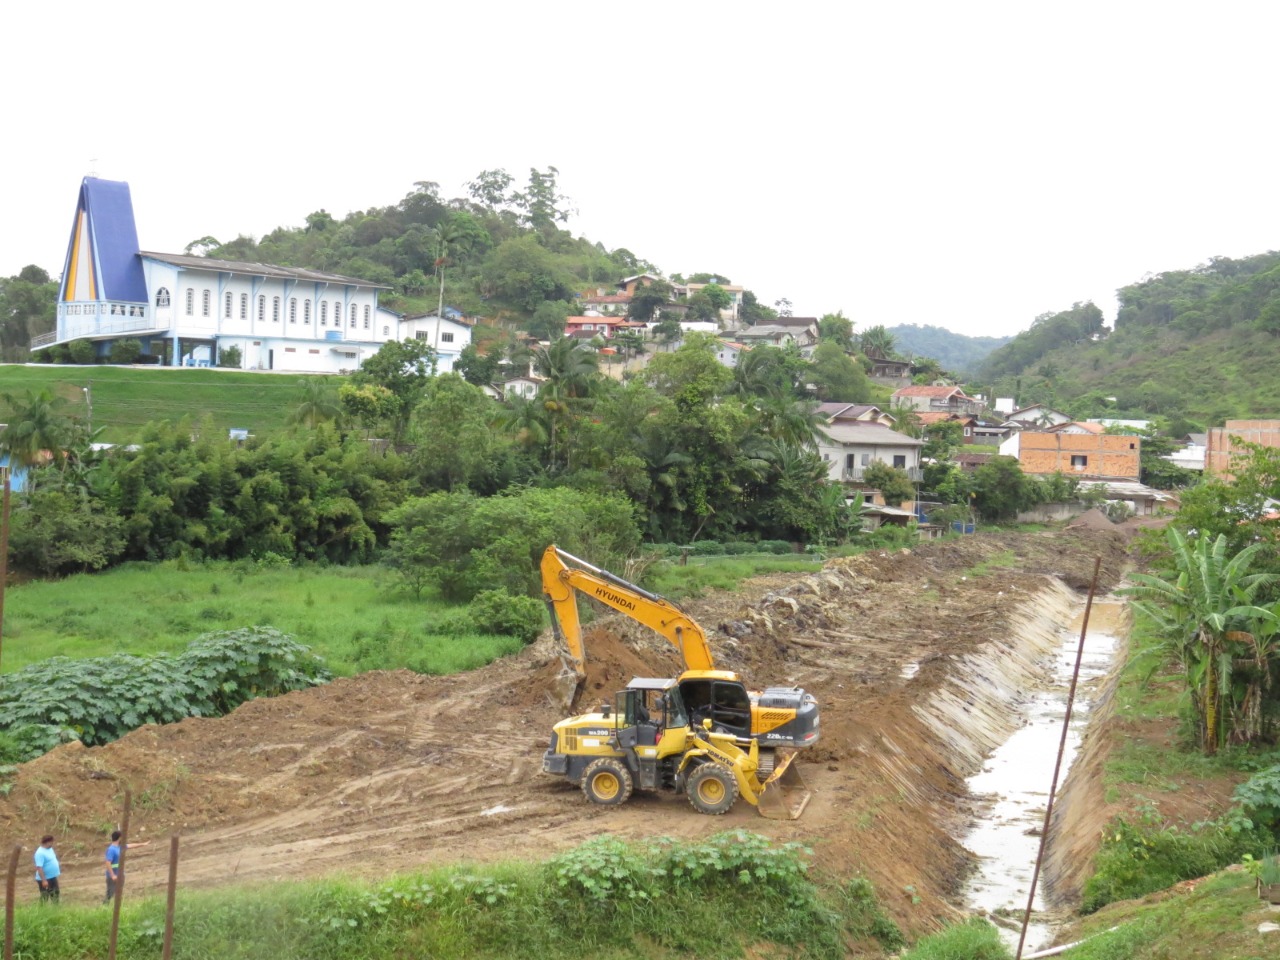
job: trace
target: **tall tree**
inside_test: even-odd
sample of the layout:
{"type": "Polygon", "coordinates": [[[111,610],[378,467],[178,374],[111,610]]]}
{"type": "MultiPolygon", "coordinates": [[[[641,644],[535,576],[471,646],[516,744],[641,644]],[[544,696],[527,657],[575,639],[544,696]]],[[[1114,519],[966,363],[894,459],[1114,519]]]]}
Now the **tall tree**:
{"type": "Polygon", "coordinates": [[[300,398],[299,404],[286,418],[288,423],[313,429],[324,423],[335,423],[341,418],[341,408],[338,402],[336,391],[329,377],[307,377],[299,380],[300,398]]]}
{"type": "Polygon", "coordinates": [[[74,439],[74,424],[63,411],[67,401],[46,388],[36,392],[29,390],[22,396],[4,393],[5,401],[10,410],[8,427],[0,432],[0,452],[7,454],[11,462],[26,467],[36,466],[47,456],[60,463],[66,450],[74,439]]]}

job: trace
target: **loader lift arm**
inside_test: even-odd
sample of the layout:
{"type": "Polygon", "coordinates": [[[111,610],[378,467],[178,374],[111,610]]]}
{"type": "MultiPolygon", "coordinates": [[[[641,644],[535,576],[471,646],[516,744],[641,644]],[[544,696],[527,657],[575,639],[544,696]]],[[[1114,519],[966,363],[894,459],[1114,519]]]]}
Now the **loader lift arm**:
{"type": "Polygon", "coordinates": [[[550,612],[553,632],[567,647],[573,670],[579,682],[585,679],[585,649],[576,601],[578,592],[594,598],[652,629],[679,649],[686,670],[714,670],[714,662],[706,636],[701,627],[672,602],[561,550],[553,544],[545,549],[541,563],[541,573],[544,596],[550,612]]]}

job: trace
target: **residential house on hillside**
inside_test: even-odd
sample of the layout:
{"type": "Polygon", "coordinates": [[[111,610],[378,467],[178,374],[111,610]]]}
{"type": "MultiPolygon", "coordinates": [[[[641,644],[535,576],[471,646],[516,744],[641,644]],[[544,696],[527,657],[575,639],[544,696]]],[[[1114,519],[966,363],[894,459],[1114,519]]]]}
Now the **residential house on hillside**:
{"type": "Polygon", "coordinates": [[[1087,477],[1137,481],[1140,476],[1140,458],[1141,438],[1133,435],[1111,435],[1084,430],[1073,432],[1060,429],[1053,431],[1018,430],[1000,445],[999,454],[1016,457],[1025,473],[1033,475],[1050,475],[1057,473],[1087,477]]]}
{"type": "Polygon", "coordinates": [[[896,424],[896,418],[872,404],[855,404],[836,402],[822,402],[816,408],[816,412],[828,422],[855,421],[878,423],[890,427],[896,424]]]}
{"type": "Polygon", "coordinates": [[[767,345],[781,348],[793,343],[798,347],[802,356],[811,357],[818,341],[806,328],[781,324],[774,321],[740,328],[734,335],[737,340],[749,345],[767,345]]]}
{"type": "Polygon", "coordinates": [[[855,420],[829,421],[823,428],[826,438],[817,438],[817,450],[828,466],[828,480],[856,484],[862,482],[865,470],[873,461],[904,470],[913,481],[919,482],[922,478],[919,452],[923,442],[896,432],[881,423],[855,420]]]}
{"type": "Polygon", "coordinates": [[[975,414],[983,412],[984,404],[980,399],[966,395],[960,387],[951,385],[913,385],[898,389],[890,397],[894,404],[914,409],[923,412],[936,412],[941,411],[954,414],[975,414]]]}
{"type": "Polygon", "coordinates": [[[716,342],[717,358],[721,364],[731,369],[735,368],[740,361],[742,355],[750,351],[750,347],[744,344],[725,339],[718,339],[716,342]]]}
{"type": "Polygon", "coordinates": [[[625,278],[617,283],[617,288],[620,294],[632,298],[640,287],[648,286],[656,282],[665,282],[663,278],[645,273],[625,278]]]}
{"type": "Polygon", "coordinates": [[[1246,443],[1274,448],[1280,446],[1280,420],[1227,420],[1223,426],[1210,429],[1207,436],[1205,470],[1227,481],[1234,479],[1232,460],[1249,453],[1241,444],[1246,443]]]}
{"type": "Polygon", "coordinates": [[[501,398],[515,396],[530,399],[537,395],[539,388],[547,381],[547,377],[531,374],[509,378],[495,386],[500,387],[501,398]]]}
{"type": "Polygon", "coordinates": [[[1071,422],[1071,418],[1042,404],[1034,404],[1015,410],[1007,416],[1006,422],[1015,430],[1037,430],[1065,423],[1071,422]]]}
{"type": "Polygon", "coordinates": [[[474,322],[464,317],[456,311],[450,313],[447,309],[438,321],[435,314],[402,317],[398,339],[414,339],[427,342],[437,353],[437,369],[439,373],[452,372],[455,362],[459,359],[462,349],[470,344],[474,322]]]}
{"type": "Polygon", "coordinates": [[[598,316],[580,316],[566,318],[565,336],[589,339],[599,336],[608,339],[625,330],[633,329],[643,331],[648,327],[644,322],[628,320],[624,317],[598,316]]]}
{"type": "MultiPolygon", "coordinates": [[[[736,323],[740,318],[744,290],[742,286],[726,283],[717,283],[718,286],[729,294],[731,298],[731,304],[719,311],[721,321],[728,323],[736,323]]],[[[674,285],[674,289],[677,296],[687,299],[707,287],[709,283],[688,283],[674,285]]]]}
{"type": "Polygon", "coordinates": [[[1183,447],[1163,457],[1176,465],[1188,470],[1202,471],[1206,469],[1208,433],[1191,433],[1182,438],[1183,447]]]}
{"type": "Polygon", "coordinates": [[[887,386],[904,387],[911,385],[912,361],[870,357],[871,369],[869,376],[876,383],[887,386]]]}
{"type": "Polygon", "coordinates": [[[596,295],[580,298],[584,315],[596,315],[619,316],[626,314],[632,300],[632,296],[621,294],[609,294],[599,289],[596,295]]]}
{"type": "Polygon", "coordinates": [[[356,368],[387,341],[404,339],[403,317],[379,306],[379,293],[390,288],[375,282],[308,269],[144,251],[140,248],[128,183],[88,177],[82,181],[56,306],[56,331],[33,339],[31,350],[78,340],[90,340],[99,356],[106,356],[116,340],[137,339],[145,353],[175,366],[216,364],[229,347],[239,348],[242,368],[310,372],[335,372],[356,368]]]}

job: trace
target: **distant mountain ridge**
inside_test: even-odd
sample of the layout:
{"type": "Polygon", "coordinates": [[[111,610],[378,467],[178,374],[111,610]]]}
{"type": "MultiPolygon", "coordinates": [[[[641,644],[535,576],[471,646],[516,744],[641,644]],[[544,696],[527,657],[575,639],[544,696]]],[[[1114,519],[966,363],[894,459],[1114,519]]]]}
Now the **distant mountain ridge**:
{"type": "Polygon", "coordinates": [[[944,328],[932,325],[905,324],[887,328],[887,332],[894,337],[896,352],[905,357],[928,357],[936,360],[946,369],[956,373],[971,373],[977,370],[989,355],[1012,340],[1012,336],[1000,337],[973,337],[953,332],[944,328]]]}

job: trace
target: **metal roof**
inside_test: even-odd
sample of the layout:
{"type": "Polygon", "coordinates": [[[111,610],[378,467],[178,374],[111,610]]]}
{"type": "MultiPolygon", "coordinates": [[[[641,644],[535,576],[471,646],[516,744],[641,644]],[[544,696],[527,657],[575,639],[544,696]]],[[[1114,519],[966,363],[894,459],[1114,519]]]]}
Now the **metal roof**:
{"type": "Polygon", "coordinates": [[[141,257],[185,269],[247,274],[258,276],[302,280],[316,282],[360,286],[377,289],[393,289],[388,285],[304,268],[288,267],[250,262],[228,261],[205,257],[169,254],[141,250],[141,257]]]}

